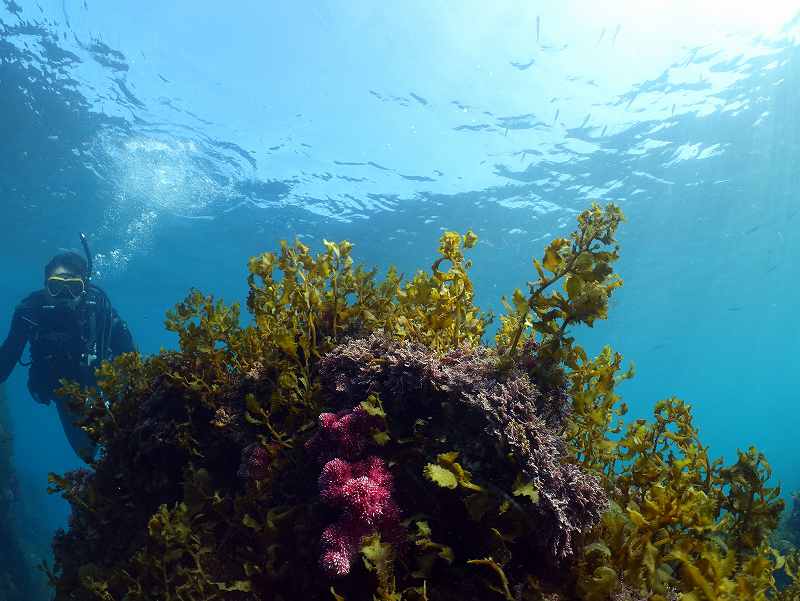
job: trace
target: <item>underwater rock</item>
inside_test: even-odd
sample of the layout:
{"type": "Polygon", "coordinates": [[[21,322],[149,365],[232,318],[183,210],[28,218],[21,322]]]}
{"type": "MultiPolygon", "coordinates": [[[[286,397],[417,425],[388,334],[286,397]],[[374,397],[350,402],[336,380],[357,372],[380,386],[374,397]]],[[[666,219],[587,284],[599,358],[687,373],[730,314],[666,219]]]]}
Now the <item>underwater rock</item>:
{"type": "Polygon", "coordinates": [[[516,467],[538,492],[538,501],[529,511],[536,516],[536,539],[529,544],[544,546],[553,565],[574,555],[574,540],[596,524],[607,504],[607,497],[597,477],[566,461],[563,440],[545,422],[536,409],[548,402],[524,371],[516,368],[500,373],[495,352],[485,347],[455,349],[439,357],[421,344],[395,341],[379,333],[366,338],[352,340],[336,348],[321,359],[319,369],[324,395],[338,405],[359,403],[372,394],[379,395],[395,437],[410,436],[419,418],[425,418],[429,436],[445,436],[449,444],[477,467],[475,471],[489,479],[507,479],[516,467]]]}

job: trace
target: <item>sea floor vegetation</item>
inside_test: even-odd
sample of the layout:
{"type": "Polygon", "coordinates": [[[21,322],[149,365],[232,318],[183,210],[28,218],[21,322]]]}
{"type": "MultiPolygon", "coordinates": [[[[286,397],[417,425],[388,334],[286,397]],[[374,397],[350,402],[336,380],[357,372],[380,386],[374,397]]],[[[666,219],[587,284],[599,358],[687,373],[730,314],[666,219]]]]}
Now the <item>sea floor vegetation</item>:
{"type": "Polygon", "coordinates": [[[36,569],[36,560],[41,558],[41,533],[31,526],[35,519],[23,506],[23,494],[18,473],[13,462],[13,428],[8,409],[8,400],[4,385],[0,384],[0,601],[42,601],[52,596],[48,589],[46,580],[40,571],[36,569]]]}
{"type": "Polygon", "coordinates": [[[241,326],[239,308],[194,290],[168,314],[165,326],[179,337],[179,348],[148,357],[130,353],[100,368],[98,389],[63,388],[83,414],[82,426],[103,450],[90,468],[51,477],[51,487],[73,506],[68,528],[55,536],[55,564],[47,568],[58,601],[321,600],[444,601],[472,599],[572,601],[732,601],[800,598],[795,551],[770,544],[784,506],[765,457],[756,448],[745,448],[731,465],[711,457],[700,439],[689,404],[672,397],[655,402],[650,419],[629,420],[616,387],[634,373],[610,347],[591,358],[574,338],[574,329],[606,318],[611,295],[623,284],[613,267],[620,253],[615,234],[624,217],[618,207],[594,205],[578,215],[574,233],[551,241],[533,265],[531,283],[507,297],[493,343],[485,340],[492,317],[475,306],[468,255],[478,238],[473,234],[443,233],[434,265],[406,279],[391,267],[385,275],[355,264],[349,242],[327,242],[318,254],[298,241],[249,260],[249,325],[241,326]]]}

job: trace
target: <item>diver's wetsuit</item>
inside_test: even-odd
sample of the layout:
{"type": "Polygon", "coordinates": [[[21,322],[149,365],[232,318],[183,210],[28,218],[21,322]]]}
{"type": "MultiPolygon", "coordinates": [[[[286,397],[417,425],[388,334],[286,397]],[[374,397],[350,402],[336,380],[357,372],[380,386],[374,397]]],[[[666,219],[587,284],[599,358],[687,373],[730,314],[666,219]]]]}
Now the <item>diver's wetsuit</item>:
{"type": "Polygon", "coordinates": [[[30,344],[30,364],[28,388],[34,398],[41,403],[55,402],[68,441],[77,454],[83,458],[94,455],[94,449],[87,435],[74,424],[74,419],[67,402],[56,395],[55,390],[61,387],[59,380],[63,378],[77,382],[84,386],[95,385],[94,372],[102,360],[109,360],[122,353],[135,350],[131,333],[101,289],[89,283],[83,297],[72,306],[51,296],[44,290],[34,292],[22,301],[15,310],[9,334],[0,348],[0,384],[6,380],[22,356],[26,343],[30,344]]]}

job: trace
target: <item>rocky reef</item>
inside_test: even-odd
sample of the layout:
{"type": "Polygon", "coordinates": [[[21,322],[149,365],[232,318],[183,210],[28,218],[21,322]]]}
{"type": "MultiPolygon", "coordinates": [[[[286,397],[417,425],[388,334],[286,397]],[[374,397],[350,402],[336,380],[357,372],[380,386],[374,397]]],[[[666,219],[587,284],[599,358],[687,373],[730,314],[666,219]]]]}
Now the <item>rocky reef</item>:
{"type": "Polygon", "coordinates": [[[509,295],[492,345],[485,338],[492,317],[476,307],[466,254],[478,239],[472,232],[442,234],[437,261],[407,280],[390,268],[384,277],[353,262],[351,244],[326,242],[318,255],[298,241],[250,260],[248,308],[253,322],[242,327],[238,309],[194,290],[167,315],[166,327],[179,335],[179,349],[148,357],[129,354],[101,367],[96,391],[64,386],[84,414],[82,426],[103,449],[91,469],[51,476],[51,491],[61,493],[73,506],[69,528],[56,536],[50,577],[58,601],[298,600],[303,599],[402,601],[485,599],[507,600],[671,601],[796,599],[800,589],[794,577],[797,558],[768,544],[784,507],[765,459],[755,448],[742,451],[733,466],[709,457],[693,424],[690,406],[673,397],[656,403],[652,419],[624,423],[626,408],[615,387],[633,374],[610,347],[592,358],[574,341],[573,329],[606,318],[610,296],[622,283],[613,266],[618,257],[617,229],[624,217],[616,206],[593,206],[579,215],[574,233],[549,242],[526,290],[509,295]]]}

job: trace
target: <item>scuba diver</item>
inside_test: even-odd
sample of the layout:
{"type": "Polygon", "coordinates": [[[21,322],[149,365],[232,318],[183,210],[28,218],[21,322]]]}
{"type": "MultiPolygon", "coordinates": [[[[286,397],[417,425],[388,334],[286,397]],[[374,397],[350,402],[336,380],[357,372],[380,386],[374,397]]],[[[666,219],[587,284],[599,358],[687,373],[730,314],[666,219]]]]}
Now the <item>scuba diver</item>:
{"type": "Polygon", "coordinates": [[[57,394],[61,379],[74,381],[85,387],[95,385],[95,371],[103,360],[110,360],[123,353],[135,351],[131,333],[102,290],[90,282],[92,271],[92,260],[85,234],[80,235],[86,258],[73,251],[60,252],[45,267],[45,288],[31,294],[16,307],[8,336],[0,348],[0,384],[6,380],[18,362],[24,366],[29,366],[28,388],[34,400],[45,405],[55,402],[66,438],[77,455],[87,462],[95,456],[96,448],[86,433],[75,424],[76,417],[66,400],[57,394]],[[22,355],[26,344],[30,344],[30,362],[22,363],[22,355]]]}

